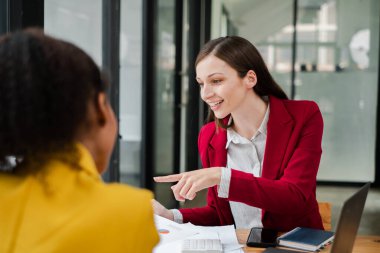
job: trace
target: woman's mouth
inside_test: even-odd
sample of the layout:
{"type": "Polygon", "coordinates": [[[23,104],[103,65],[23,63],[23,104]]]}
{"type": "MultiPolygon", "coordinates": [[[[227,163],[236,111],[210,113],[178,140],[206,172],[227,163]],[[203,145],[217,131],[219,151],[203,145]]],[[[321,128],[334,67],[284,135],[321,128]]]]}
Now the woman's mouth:
{"type": "Polygon", "coordinates": [[[219,108],[221,104],[224,100],[221,100],[216,102],[210,103],[209,104],[210,108],[214,111],[218,109],[219,108]]]}

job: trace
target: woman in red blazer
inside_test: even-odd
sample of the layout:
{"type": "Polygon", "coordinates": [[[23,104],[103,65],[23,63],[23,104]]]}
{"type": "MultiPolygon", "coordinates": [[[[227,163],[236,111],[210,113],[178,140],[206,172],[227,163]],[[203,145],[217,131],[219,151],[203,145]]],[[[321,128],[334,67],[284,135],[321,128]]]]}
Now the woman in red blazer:
{"type": "Polygon", "coordinates": [[[168,210],[155,201],[153,203],[155,213],[173,220],[201,225],[222,225],[235,224],[237,228],[255,226],[270,228],[286,231],[299,226],[323,229],[316,198],[316,177],[322,152],[321,147],[323,128],[323,122],[321,114],[316,103],[309,101],[298,101],[288,100],[286,95],[272,78],[262,58],[257,50],[248,40],[235,36],[228,36],[209,41],[201,50],[196,61],[197,80],[200,86],[201,97],[210,106],[208,122],[200,131],[198,143],[203,169],[167,176],[153,178],[157,182],[178,182],[171,187],[177,200],[193,199],[198,191],[208,188],[207,203],[205,207],[174,210],[168,210]],[[245,152],[247,147],[252,147],[252,152],[245,152]]]}

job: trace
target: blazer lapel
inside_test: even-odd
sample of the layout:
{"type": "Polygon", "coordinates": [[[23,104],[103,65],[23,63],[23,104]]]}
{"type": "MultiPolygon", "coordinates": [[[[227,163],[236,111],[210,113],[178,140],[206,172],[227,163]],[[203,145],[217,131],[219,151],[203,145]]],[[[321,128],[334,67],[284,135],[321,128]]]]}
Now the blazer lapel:
{"type": "Polygon", "coordinates": [[[210,167],[225,167],[227,163],[227,151],[225,147],[226,146],[227,138],[227,133],[225,129],[221,128],[219,128],[215,133],[210,142],[208,149],[210,165],[210,167]]]}
{"type": "Polygon", "coordinates": [[[266,146],[264,156],[263,168],[262,177],[270,179],[276,179],[278,174],[280,171],[285,152],[294,126],[294,123],[292,118],[289,114],[284,105],[283,101],[274,97],[270,96],[270,113],[268,122],[267,127],[267,135],[266,146]]]}

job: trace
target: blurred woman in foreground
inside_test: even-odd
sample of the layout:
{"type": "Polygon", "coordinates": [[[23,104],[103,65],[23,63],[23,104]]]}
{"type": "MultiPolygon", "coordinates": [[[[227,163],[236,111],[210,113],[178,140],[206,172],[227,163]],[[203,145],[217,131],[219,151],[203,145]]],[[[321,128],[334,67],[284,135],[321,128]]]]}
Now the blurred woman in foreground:
{"type": "Polygon", "coordinates": [[[7,35],[0,38],[0,213],[0,252],[150,252],[159,240],[153,221],[153,213],[150,201],[152,193],[119,184],[103,184],[100,175],[106,170],[115,141],[117,130],[116,120],[106,94],[107,84],[93,60],[80,49],[69,43],[46,36],[41,30],[34,29],[7,35]]]}

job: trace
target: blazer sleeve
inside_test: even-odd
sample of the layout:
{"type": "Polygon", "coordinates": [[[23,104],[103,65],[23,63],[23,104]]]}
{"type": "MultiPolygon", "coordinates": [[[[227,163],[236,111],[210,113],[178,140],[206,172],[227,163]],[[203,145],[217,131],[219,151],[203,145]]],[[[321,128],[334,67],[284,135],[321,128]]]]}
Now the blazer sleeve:
{"type": "Polygon", "coordinates": [[[190,222],[197,225],[208,226],[217,226],[221,225],[216,207],[215,202],[216,200],[214,195],[213,188],[209,188],[207,194],[207,205],[203,207],[193,208],[184,208],[180,209],[181,214],[182,212],[183,218],[183,222],[190,222]]]}
{"type": "Polygon", "coordinates": [[[305,213],[305,208],[309,210],[308,206],[310,198],[315,190],[316,181],[316,177],[322,152],[321,147],[323,128],[323,121],[322,116],[316,104],[312,103],[307,112],[302,125],[299,129],[298,138],[293,138],[293,147],[289,148],[293,151],[287,160],[283,169],[278,168],[279,172],[278,178],[274,179],[260,178],[252,176],[253,175],[232,169],[229,196],[228,200],[241,202],[275,213],[280,213],[284,215],[294,214],[293,215],[305,213]]]}
{"type": "MultiPolygon", "coordinates": [[[[183,216],[183,222],[190,222],[197,225],[203,225],[207,226],[214,225],[214,226],[221,225],[218,216],[216,205],[216,197],[213,188],[209,188],[207,192],[207,205],[203,207],[193,208],[183,208],[179,210],[183,216]]],[[[209,167],[209,161],[207,155],[207,147],[211,137],[210,131],[206,131],[207,127],[202,127],[198,136],[198,149],[201,157],[202,163],[205,168],[209,167]]]]}

